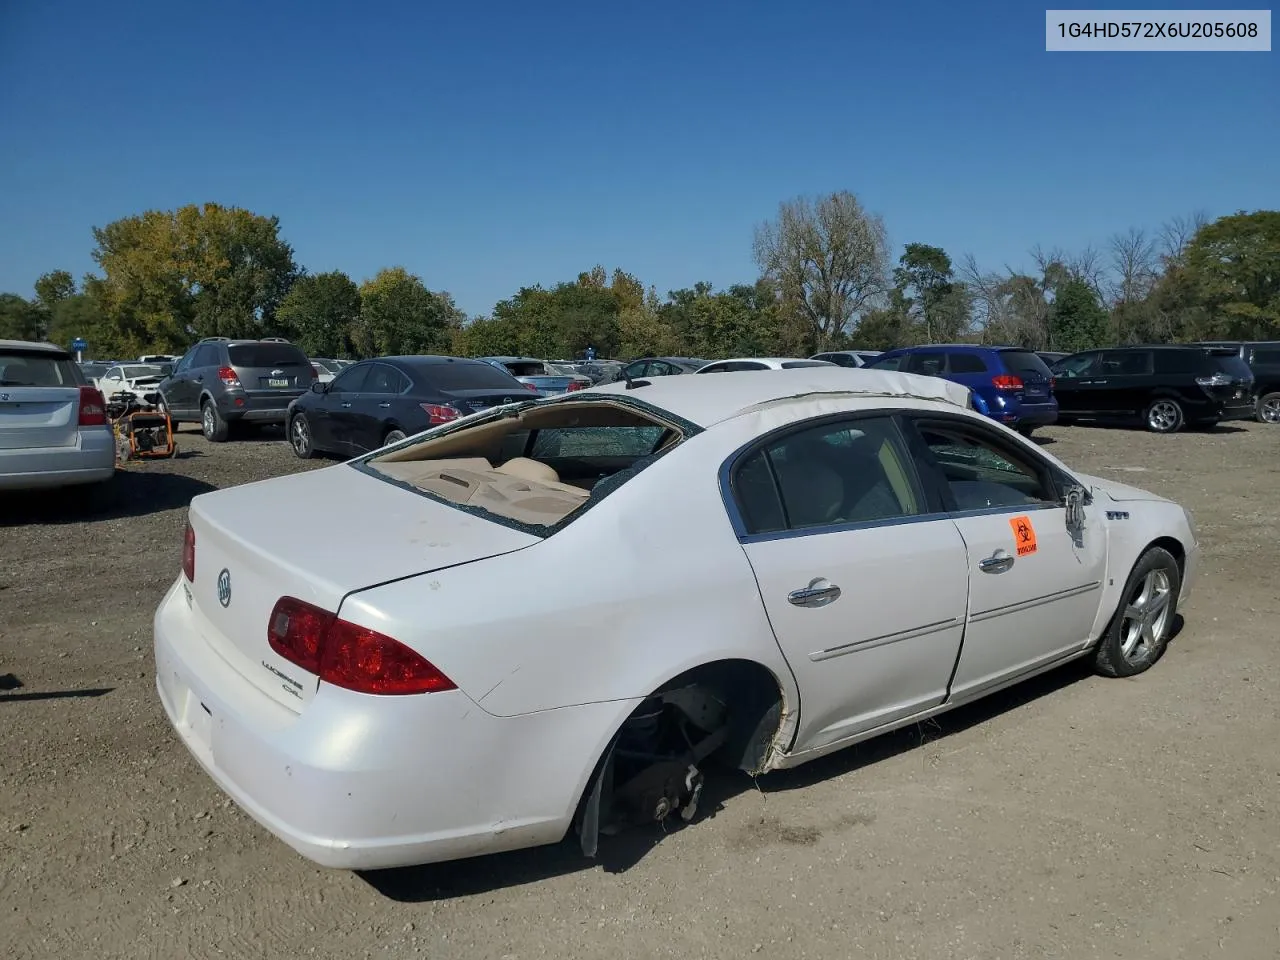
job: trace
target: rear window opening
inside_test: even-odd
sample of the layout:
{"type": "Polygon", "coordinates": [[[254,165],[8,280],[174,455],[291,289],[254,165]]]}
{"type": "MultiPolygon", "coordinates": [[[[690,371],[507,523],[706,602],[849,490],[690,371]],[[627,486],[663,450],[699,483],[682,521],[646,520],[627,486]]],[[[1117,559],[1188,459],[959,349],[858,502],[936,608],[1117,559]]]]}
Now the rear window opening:
{"type": "Polygon", "coordinates": [[[236,344],[228,347],[228,355],[232,367],[269,367],[308,366],[309,362],[300,349],[292,345],[271,343],[236,344]]]}
{"type": "Polygon", "coordinates": [[[515,377],[527,376],[542,376],[547,375],[546,367],[542,362],[536,361],[518,361],[516,362],[506,362],[502,365],[515,377]]]}
{"type": "Polygon", "coordinates": [[[1033,379],[1048,379],[1052,377],[1052,373],[1047,365],[1037,353],[1027,350],[1001,350],[1000,355],[1002,361],[1009,372],[1026,378],[1029,374],[1033,379]]]}
{"type": "Polygon", "coordinates": [[[431,385],[443,391],[492,389],[498,390],[525,389],[519,382],[513,383],[513,378],[502,370],[485,362],[446,362],[425,364],[418,368],[431,385]]]}
{"type": "Polygon", "coordinates": [[[635,472],[682,441],[688,434],[679,425],[616,400],[595,398],[508,410],[365,460],[362,469],[461,507],[480,510],[492,517],[526,526],[553,527],[609,492],[635,472]]]}
{"type": "Polygon", "coordinates": [[[0,387],[64,387],[79,386],[86,382],[82,376],[78,376],[73,362],[67,354],[52,351],[0,348],[0,387]]]}

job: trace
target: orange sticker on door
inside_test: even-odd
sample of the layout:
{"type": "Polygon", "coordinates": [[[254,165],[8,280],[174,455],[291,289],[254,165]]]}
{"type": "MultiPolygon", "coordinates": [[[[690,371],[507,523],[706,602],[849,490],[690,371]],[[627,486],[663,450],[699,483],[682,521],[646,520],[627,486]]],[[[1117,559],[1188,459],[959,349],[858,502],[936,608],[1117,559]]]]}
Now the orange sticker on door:
{"type": "Polygon", "coordinates": [[[1017,556],[1022,557],[1036,552],[1038,548],[1036,535],[1029,517],[1025,516],[1012,517],[1009,521],[1014,535],[1017,556]]]}

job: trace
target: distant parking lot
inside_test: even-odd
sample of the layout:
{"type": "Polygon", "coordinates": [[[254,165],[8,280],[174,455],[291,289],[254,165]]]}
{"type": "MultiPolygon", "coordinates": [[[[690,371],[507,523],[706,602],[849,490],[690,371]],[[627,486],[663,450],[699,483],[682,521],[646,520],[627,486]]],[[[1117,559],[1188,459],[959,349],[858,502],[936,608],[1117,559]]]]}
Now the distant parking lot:
{"type": "Polygon", "coordinates": [[[585,862],[574,845],[375,875],[321,870],[304,861],[230,804],[172,734],[154,694],[151,615],[179,568],[186,503],[198,492],[334,463],[296,460],[278,429],[224,444],[209,444],[189,425],[179,435],[179,457],[123,467],[112,492],[90,506],[69,495],[6,498],[0,505],[0,671],[22,682],[0,696],[0,948],[10,957],[414,956],[581,957],[622,956],[1036,957],[1274,958],[1280,937],[1280,589],[1280,511],[1276,491],[1280,428],[1243,422],[1165,436],[1134,430],[1049,427],[1035,438],[1073,467],[1171,496],[1194,511],[1204,549],[1202,573],[1181,630],[1160,665],[1131,681],[1104,681],[1075,666],[943,717],[927,727],[884,737],[790,773],[720,782],[693,826],[607,840],[599,862],[585,862]]]}

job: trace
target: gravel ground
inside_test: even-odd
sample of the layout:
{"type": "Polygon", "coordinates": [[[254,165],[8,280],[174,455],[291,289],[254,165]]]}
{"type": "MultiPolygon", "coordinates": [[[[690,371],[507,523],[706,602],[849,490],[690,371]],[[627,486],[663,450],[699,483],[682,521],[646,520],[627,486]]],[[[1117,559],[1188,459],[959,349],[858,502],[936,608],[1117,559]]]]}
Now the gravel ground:
{"type": "Polygon", "coordinates": [[[195,493],[304,468],[275,433],[214,447],[187,429],[178,460],[128,466],[108,501],[87,509],[66,498],[7,498],[0,506],[0,673],[16,674],[24,686],[0,697],[0,952],[12,958],[267,957],[737,957],[755,952],[780,957],[939,958],[1277,958],[1280,954],[1280,661],[1275,632],[1280,533],[1275,483],[1280,428],[1247,424],[1165,437],[1124,430],[1053,428],[1041,440],[1072,466],[1172,496],[1195,510],[1205,548],[1200,584],[1165,660],[1140,678],[1112,682],[1071,667],[929,725],[876,740],[794,772],[718,785],[711,813],[686,829],[641,834],[609,843],[600,862],[584,863],[569,846],[368,876],[314,868],[263,831],[222,796],[170,732],[155,696],[150,625],[154,607],[179,568],[185,504],[195,493]]]}

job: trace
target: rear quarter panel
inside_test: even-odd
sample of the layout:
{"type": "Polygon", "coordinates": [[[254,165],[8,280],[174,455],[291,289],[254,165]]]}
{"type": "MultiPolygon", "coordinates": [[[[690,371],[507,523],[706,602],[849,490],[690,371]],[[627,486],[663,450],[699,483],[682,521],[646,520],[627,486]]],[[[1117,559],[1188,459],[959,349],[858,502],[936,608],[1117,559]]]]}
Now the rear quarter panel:
{"type": "Polygon", "coordinates": [[[512,716],[580,704],[643,697],[688,668],[722,658],[751,658],[772,671],[793,704],[792,678],[775,640],[750,567],[734,535],[719,492],[717,472],[721,462],[750,436],[740,424],[700,434],[635,476],[556,535],[516,553],[418,576],[353,594],[344,601],[340,615],[407,642],[447,674],[485,710],[499,716],[512,716]]]}

